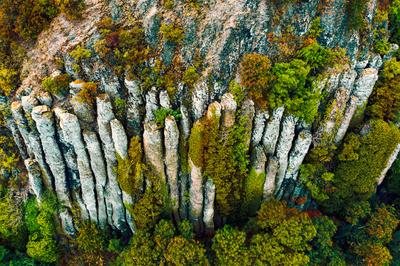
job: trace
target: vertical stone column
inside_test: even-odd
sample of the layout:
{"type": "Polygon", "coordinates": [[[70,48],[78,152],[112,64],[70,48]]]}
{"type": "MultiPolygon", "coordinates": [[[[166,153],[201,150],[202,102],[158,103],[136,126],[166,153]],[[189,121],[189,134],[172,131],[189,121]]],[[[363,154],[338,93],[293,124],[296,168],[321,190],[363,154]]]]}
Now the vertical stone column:
{"type": "Polygon", "coordinates": [[[197,120],[201,118],[203,115],[207,107],[209,96],[208,88],[207,83],[205,80],[201,80],[195,84],[194,89],[192,95],[192,108],[193,120],[197,120]]]}
{"type": "Polygon", "coordinates": [[[81,130],[79,122],[77,116],[69,113],[61,113],[60,116],[60,123],[63,134],[65,139],[73,148],[77,158],[77,164],[78,168],[81,187],[82,198],[87,210],[88,210],[90,219],[93,222],[97,224],[98,223],[95,190],[94,180],[90,165],[89,157],[88,157],[83,140],[82,139],[81,130]]]}
{"type": "Polygon", "coordinates": [[[205,188],[204,211],[203,220],[207,234],[212,234],[214,230],[214,211],[215,191],[215,186],[211,178],[206,181],[205,188]]]}
{"type": "MultiPolygon", "coordinates": [[[[128,157],[128,139],[124,128],[122,124],[119,120],[115,119],[110,122],[110,123],[113,141],[116,152],[120,158],[125,161],[128,157]]],[[[122,190],[122,195],[123,201],[125,206],[129,206],[133,205],[133,199],[131,195],[122,190]]],[[[126,210],[126,220],[133,234],[135,231],[135,227],[132,216],[130,214],[128,210],[126,210]]]]}
{"type": "Polygon", "coordinates": [[[278,190],[284,178],[287,169],[288,161],[288,157],[292,144],[295,134],[295,128],[297,119],[290,115],[285,117],[282,123],[282,128],[276,150],[276,156],[279,162],[279,166],[276,177],[276,187],[278,190]]]}
{"type": "Polygon", "coordinates": [[[143,144],[144,152],[146,160],[154,169],[159,176],[165,183],[166,181],[165,170],[164,166],[163,157],[163,144],[161,131],[158,126],[155,122],[144,123],[143,144]]]}
{"type": "Polygon", "coordinates": [[[180,106],[181,117],[180,124],[180,134],[181,132],[180,141],[180,147],[179,151],[180,151],[179,155],[180,162],[179,173],[180,181],[179,179],[180,191],[180,214],[182,219],[188,219],[188,212],[189,206],[187,198],[189,186],[188,161],[187,162],[188,150],[188,141],[190,134],[190,117],[187,108],[183,105],[180,106]]]}
{"type": "Polygon", "coordinates": [[[107,179],[107,175],[106,166],[104,161],[104,157],[102,152],[100,143],[97,136],[95,132],[83,131],[83,135],[87,150],[89,154],[91,167],[96,181],[96,188],[98,208],[98,221],[101,228],[104,228],[109,221],[109,225],[112,226],[112,208],[111,204],[109,210],[110,216],[108,217],[107,216],[106,202],[105,195],[107,179]],[[107,218],[111,219],[108,221],[107,222],[107,218]]]}
{"type": "Polygon", "coordinates": [[[62,155],[56,140],[55,130],[53,116],[52,112],[48,106],[38,106],[33,108],[32,117],[36,124],[37,129],[40,134],[40,138],[45,156],[46,162],[47,162],[54,177],[55,190],[58,197],[60,203],[68,207],[71,207],[70,195],[67,187],[67,183],[66,170],[62,155]]]}
{"type": "Polygon", "coordinates": [[[279,167],[279,160],[275,157],[270,157],[268,161],[268,164],[266,170],[266,176],[264,185],[263,196],[264,200],[267,200],[273,197],[276,186],[276,177],[279,167]]]}
{"type": "Polygon", "coordinates": [[[32,190],[36,197],[39,203],[42,201],[43,187],[43,183],[41,177],[41,173],[40,168],[36,161],[31,159],[26,159],[24,162],[26,168],[28,172],[29,184],[31,190],[32,190]]]}
{"type": "Polygon", "coordinates": [[[102,144],[106,162],[108,181],[106,189],[106,202],[108,211],[108,215],[112,215],[113,224],[119,231],[126,231],[127,227],[125,216],[125,209],[122,200],[122,193],[118,183],[116,174],[114,169],[117,165],[116,153],[111,135],[112,136],[110,124],[111,120],[115,119],[114,112],[113,114],[110,98],[106,93],[101,95],[96,98],[97,106],[97,113],[98,115],[97,120],[99,133],[102,144]],[[109,208],[113,208],[110,214],[109,208]]]}
{"type": "Polygon", "coordinates": [[[262,141],[264,148],[264,150],[267,156],[272,155],[275,153],[275,148],[278,140],[280,129],[280,124],[284,111],[284,107],[279,107],[273,111],[272,117],[270,119],[267,123],[265,127],[264,135],[263,136],[262,141]]]}
{"type": "Polygon", "coordinates": [[[168,185],[170,194],[170,198],[172,205],[172,210],[176,221],[179,221],[179,199],[178,176],[178,164],[179,158],[178,154],[179,142],[179,130],[175,120],[173,116],[168,116],[165,120],[164,134],[165,156],[165,161],[167,177],[168,185]]]}
{"type": "Polygon", "coordinates": [[[59,123],[56,122],[57,131],[58,135],[58,141],[60,149],[65,161],[66,165],[67,175],[69,178],[69,187],[72,198],[78,205],[81,212],[81,218],[84,220],[89,220],[89,212],[82,198],[81,186],[81,182],[79,176],[78,164],[74,149],[72,145],[65,140],[64,133],[61,127],[60,118],[61,114],[66,113],[66,110],[61,108],[57,107],[53,109],[59,123]]]}
{"type": "Polygon", "coordinates": [[[128,134],[139,136],[142,131],[141,127],[141,123],[143,119],[143,114],[141,110],[143,104],[142,93],[139,82],[135,80],[129,80],[125,79],[125,86],[128,90],[127,109],[127,128],[128,134]]]}
{"type": "Polygon", "coordinates": [[[296,179],[298,174],[299,169],[308,151],[312,141],[312,135],[309,129],[303,129],[299,134],[295,142],[294,147],[290,153],[289,158],[287,171],[285,175],[285,178],[289,178],[296,179]]]}

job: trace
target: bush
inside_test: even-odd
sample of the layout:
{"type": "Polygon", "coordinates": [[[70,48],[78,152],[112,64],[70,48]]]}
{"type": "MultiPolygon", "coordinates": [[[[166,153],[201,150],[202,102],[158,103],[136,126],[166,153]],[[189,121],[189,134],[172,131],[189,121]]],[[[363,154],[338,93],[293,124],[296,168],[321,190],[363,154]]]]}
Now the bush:
{"type": "Polygon", "coordinates": [[[388,159],[400,141],[400,133],[398,129],[395,125],[389,124],[381,120],[370,121],[370,128],[367,134],[362,136],[358,136],[359,145],[355,145],[348,143],[355,137],[346,138],[345,142],[350,147],[354,147],[354,151],[347,151],[347,153],[355,153],[359,156],[351,156],[352,160],[341,161],[335,170],[334,183],[337,189],[330,195],[329,210],[340,209],[351,203],[368,199],[375,190],[380,173],[386,165],[388,159]]]}
{"type": "Polygon", "coordinates": [[[194,66],[192,66],[188,68],[187,69],[183,74],[182,80],[184,84],[185,84],[190,88],[192,88],[199,78],[200,76],[197,70],[194,66]]]}
{"type": "Polygon", "coordinates": [[[241,85],[246,88],[250,91],[250,95],[254,98],[256,102],[265,107],[267,103],[265,101],[270,86],[271,74],[270,72],[271,68],[271,63],[268,57],[264,55],[258,54],[246,54],[243,58],[241,63],[239,67],[239,71],[241,79],[241,85]]]}
{"type": "Polygon", "coordinates": [[[101,264],[105,259],[103,252],[105,251],[104,247],[105,245],[105,241],[103,233],[100,230],[95,224],[88,222],[84,222],[79,228],[77,233],[76,242],[78,249],[80,253],[80,259],[89,265],[101,264]]]}
{"type": "Polygon", "coordinates": [[[161,126],[164,126],[165,120],[165,118],[169,116],[173,116],[177,122],[182,116],[179,110],[174,110],[166,108],[160,108],[156,110],[155,109],[154,114],[156,123],[161,126]]]}
{"type": "Polygon", "coordinates": [[[54,215],[57,210],[57,199],[53,194],[46,193],[39,208],[34,201],[29,208],[30,211],[26,213],[26,220],[28,221],[29,239],[26,247],[28,255],[36,260],[46,263],[54,263],[58,260],[59,256],[57,243],[54,238],[55,230],[54,219],[54,215]]]}
{"type": "Polygon", "coordinates": [[[170,42],[175,44],[178,45],[182,44],[184,37],[184,32],[182,28],[181,28],[177,25],[173,23],[167,24],[165,24],[165,23],[161,25],[160,30],[161,35],[164,42],[170,42]]]}
{"type": "Polygon", "coordinates": [[[80,45],[79,45],[75,47],[69,54],[75,61],[80,62],[85,59],[87,59],[91,57],[92,55],[90,50],[85,48],[80,45]]]}
{"type": "Polygon", "coordinates": [[[98,92],[97,88],[97,84],[93,82],[85,82],[83,85],[82,89],[77,93],[78,100],[84,103],[86,103],[90,105],[90,106],[94,106],[95,102],[95,97],[97,96],[98,92]]]}
{"type": "Polygon", "coordinates": [[[6,194],[5,196],[0,199],[0,206],[1,210],[0,215],[0,239],[7,242],[10,246],[23,250],[26,241],[26,227],[24,223],[24,218],[22,202],[19,199],[15,198],[10,194],[6,194]]]}
{"type": "Polygon", "coordinates": [[[365,19],[366,10],[368,2],[367,0],[348,0],[346,6],[347,4],[347,20],[349,29],[354,30],[360,30],[365,24],[364,17],[365,19]]]}
{"type": "Polygon", "coordinates": [[[47,77],[43,79],[42,84],[42,88],[46,91],[54,95],[63,95],[67,93],[69,89],[69,84],[71,80],[68,74],[62,74],[55,77],[47,77]]]}
{"type": "Polygon", "coordinates": [[[376,87],[373,92],[371,96],[366,110],[368,115],[372,118],[382,119],[388,121],[397,121],[399,117],[400,107],[400,63],[394,58],[384,63],[384,68],[381,73],[381,75],[376,87]]]}
{"type": "Polygon", "coordinates": [[[18,72],[12,69],[0,69],[0,86],[1,90],[0,92],[5,96],[10,96],[12,93],[16,88],[18,84],[18,72]]]}

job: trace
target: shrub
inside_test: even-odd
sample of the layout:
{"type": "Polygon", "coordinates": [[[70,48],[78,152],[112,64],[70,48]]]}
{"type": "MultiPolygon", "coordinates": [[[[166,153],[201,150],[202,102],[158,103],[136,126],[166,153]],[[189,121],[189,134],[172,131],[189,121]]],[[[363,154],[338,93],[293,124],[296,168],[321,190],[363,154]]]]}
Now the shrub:
{"type": "Polygon", "coordinates": [[[249,265],[248,249],[245,244],[246,240],[246,234],[226,224],[222,229],[218,230],[217,231],[214,237],[211,249],[215,252],[216,261],[218,265],[249,265]]]}
{"type": "Polygon", "coordinates": [[[29,240],[26,247],[28,255],[36,260],[46,263],[54,263],[58,260],[59,254],[57,244],[54,238],[55,227],[53,220],[53,216],[57,209],[57,199],[53,194],[46,193],[40,207],[38,207],[34,204],[30,207],[31,211],[26,214],[26,220],[29,221],[28,228],[30,234],[29,236],[29,240]],[[37,214],[36,218],[32,216],[37,214]]]}
{"type": "MultiPolygon", "coordinates": [[[[394,150],[396,146],[400,141],[400,133],[397,127],[380,120],[370,121],[370,129],[366,135],[358,136],[360,144],[356,150],[357,145],[348,144],[355,149],[353,152],[358,154],[358,159],[354,160],[340,162],[335,171],[334,183],[337,189],[330,196],[331,199],[329,203],[331,210],[343,207],[352,202],[364,200],[368,199],[375,190],[380,173],[386,165],[388,159],[394,150]]],[[[352,139],[347,138],[344,143],[347,143],[352,139]]],[[[353,156],[355,159],[357,156],[353,156]]]]}
{"type": "Polygon", "coordinates": [[[173,23],[167,24],[165,24],[165,23],[161,25],[160,30],[161,35],[164,42],[170,42],[175,44],[178,45],[182,44],[184,37],[184,32],[182,28],[181,28],[177,25],[173,23]]]}
{"type": "Polygon", "coordinates": [[[23,249],[26,242],[26,228],[24,222],[24,216],[23,212],[22,203],[16,198],[14,198],[11,194],[7,194],[0,199],[0,207],[2,211],[0,213],[0,239],[6,240],[8,244],[19,249],[23,249]]]}
{"type": "Polygon", "coordinates": [[[103,233],[99,229],[95,224],[88,222],[84,222],[79,228],[77,233],[76,242],[78,249],[80,253],[80,259],[86,263],[91,265],[100,264],[105,259],[103,254],[104,250],[105,242],[103,233]]]}
{"type": "Polygon", "coordinates": [[[328,199],[331,192],[335,190],[333,183],[334,174],[327,171],[325,167],[321,164],[315,163],[317,164],[305,164],[301,165],[300,170],[299,179],[304,183],[311,193],[311,196],[318,202],[322,202],[328,199]]]}
{"type": "Polygon", "coordinates": [[[90,50],[85,48],[80,45],[79,45],[75,47],[69,54],[75,61],[80,62],[85,59],[87,59],[91,57],[92,55],[90,50]]]}
{"type": "Polygon", "coordinates": [[[323,47],[317,43],[319,42],[314,41],[314,42],[307,46],[303,48],[297,53],[297,57],[307,63],[310,68],[315,71],[320,70],[332,65],[340,59],[344,59],[344,54],[342,50],[335,51],[331,49],[323,47]]]}
{"type": "Polygon", "coordinates": [[[84,10],[85,6],[85,2],[82,0],[55,0],[56,3],[61,12],[65,13],[69,18],[75,19],[80,18],[82,14],[80,13],[84,10]]]}
{"type": "Polygon", "coordinates": [[[55,77],[47,77],[43,79],[42,84],[43,89],[48,92],[55,95],[62,95],[67,93],[69,89],[70,78],[68,74],[62,74],[55,77]]]}
{"type": "Polygon", "coordinates": [[[320,94],[318,90],[311,85],[307,84],[307,79],[310,72],[311,68],[307,63],[299,59],[295,59],[288,63],[276,63],[272,69],[274,75],[272,88],[269,94],[269,103],[271,108],[274,109],[279,107],[285,105],[287,111],[304,120],[309,123],[312,122],[318,111],[318,105],[320,98],[320,94]]]}
{"type": "Polygon", "coordinates": [[[92,106],[94,106],[95,101],[95,97],[96,97],[98,93],[97,88],[97,84],[93,82],[87,82],[85,83],[84,83],[82,88],[77,94],[79,101],[87,103],[92,106]]]}
{"type": "Polygon", "coordinates": [[[141,143],[139,137],[135,136],[131,138],[128,153],[128,158],[124,159],[118,157],[118,165],[116,170],[119,184],[121,187],[121,189],[130,195],[139,195],[141,191],[143,184],[143,170],[144,166],[142,162],[142,155],[143,153],[141,143]]]}
{"type": "Polygon", "coordinates": [[[0,72],[0,83],[1,93],[6,96],[10,96],[12,93],[16,88],[18,84],[18,72],[12,69],[1,69],[0,72]]]}
{"type": "Polygon", "coordinates": [[[123,119],[125,115],[127,106],[126,100],[119,97],[116,97],[114,100],[115,113],[117,117],[123,119]]]}
{"type": "Polygon", "coordinates": [[[400,63],[394,58],[385,63],[383,71],[381,72],[381,76],[379,81],[371,96],[366,110],[368,115],[373,118],[383,119],[387,121],[397,121],[399,115],[400,109],[400,63]]]}
{"type": "Polygon", "coordinates": [[[200,76],[197,70],[194,66],[192,66],[188,68],[187,69],[183,74],[182,80],[188,87],[192,88],[199,78],[200,76]]]}
{"type": "Polygon", "coordinates": [[[175,237],[169,242],[165,253],[163,254],[168,265],[208,265],[208,260],[205,254],[206,252],[205,248],[200,244],[192,240],[189,240],[183,237],[179,236],[175,237]]]}
{"type": "Polygon", "coordinates": [[[174,110],[166,108],[160,108],[154,111],[155,119],[156,123],[161,126],[164,126],[165,120],[165,118],[169,116],[173,116],[176,120],[178,120],[182,117],[180,111],[178,110],[174,110]]]}
{"type": "Polygon", "coordinates": [[[271,75],[270,71],[271,69],[271,63],[268,57],[264,55],[258,54],[246,54],[243,58],[241,63],[239,67],[239,71],[241,79],[241,85],[249,90],[251,95],[255,100],[256,102],[265,107],[266,105],[265,99],[268,94],[268,90],[270,85],[271,75]]]}
{"type": "Polygon", "coordinates": [[[366,13],[366,9],[368,2],[367,0],[348,0],[346,5],[347,11],[347,20],[349,29],[356,30],[356,31],[362,28],[365,24],[364,18],[366,13]]]}

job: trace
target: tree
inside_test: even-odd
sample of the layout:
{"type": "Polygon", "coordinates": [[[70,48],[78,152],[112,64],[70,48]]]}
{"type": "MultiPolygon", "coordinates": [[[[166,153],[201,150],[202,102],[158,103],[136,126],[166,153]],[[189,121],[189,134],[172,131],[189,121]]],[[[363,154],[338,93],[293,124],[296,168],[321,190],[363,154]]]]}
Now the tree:
{"type": "Polygon", "coordinates": [[[169,242],[166,251],[164,255],[166,262],[170,265],[182,266],[189,265],[209,265],[208,260],[205,254],[205,250],[202,245],[197,242],[193,240],[189,240],[185,238],[180,236],[176,236],[169,242]]]}
{"type": "Polygon", "coordinates": [[[246,234],[226,224],[222,229],[217,230],[212,243],[212,249],[216,256],[216,263],[219,265],[250,265],[249,253],[248,249],[245,244],[246,238],[246,234]]]}

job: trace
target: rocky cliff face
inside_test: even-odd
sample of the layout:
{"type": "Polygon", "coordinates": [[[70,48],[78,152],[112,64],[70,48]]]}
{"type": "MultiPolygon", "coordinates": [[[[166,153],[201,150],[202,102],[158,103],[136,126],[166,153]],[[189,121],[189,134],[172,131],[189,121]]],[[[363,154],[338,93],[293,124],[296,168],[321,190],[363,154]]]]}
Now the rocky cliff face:
{"type": "MultiPolygon", "coordinates": [[[[347,30],[344,20],[344,1],[338,0],[323,4],[316,0],[304,1],[279,8],[263,0],[204,1],[203,10],[187,9],[182,2],[172,12],[153,0],[135,1],[111,1],[109,5],[102,3],[89,3],[89,10],[98,10],[95,16],[84,16],[86,20],[77,25],[63,24],[62,18],[54,21],[49,36],[43,33],[28,62],[38,69],[31,69],[11,106],[12,114],[9,118],[8,124],[29,173],[29,181],[32,192],[39,200],[45,188],[54,191],[64,208],[60,215],[65,232],[73,235],[72,207],[78,206],[82,218],[124,232],[135,232],[135,221],[125,207],[135,200],[122,190],[116,173],[117,157],[128,158],[129,137],[138,136],[142,142],[145,161],[166,185],[173,215],[176,220],[190,218],[199,229],[214,230],[215,201],[218,191],[212,178],[204,178],[204,169],[187,154],[189,137],[204,119],[216,121],[222,132],[228,132],[242,117],[246,117],[245,134],[247,138],[244,147],[257,174],[265,174],[265,180],[261,187],[264,199],[284,194],[284,180],[297,180],[300,166],[311,147],[318,147],[323,141],[335,144],[341,144],[355,113],[365,106],[378,78],[378,72],[385,58],[371,52],[366,41],[360,44],[360,32],[347,30]],[[281,52],[270,37],[283,38],[288,34],[299,38],[307,33],[316,15],[321,19],[322,33],[319,41],[329,47],[341,46],[346,49],[351,61],[339,69],[328,69],[318,87],[325,94],[329,112],[324,113],[311,125],[286,112],[283,106],[270,111],[261,109],[250,100],[239,102],[228,90],[229,81],[238,77],[237,68],[242,55],[248,53],[261,53],[277,58],[281,52]],[[69,66],[66,48],[80,43],[91,49],[93,42],[100,37],[93,23],[109,12],[118,23],[127,24],[130,17],[142,22],[147,43],[159,48],[160,56],[168,64],[175,52],[185,65],[194,64],[196,56],[202,58],[203,72],[191,89],[182,83],[173,98],[165,90],[155,87],[145,91],[141,80],[116,74],[96,55],[82,62],[82,72],[78,73],[69,66]],[[90,109],[73,96],[82,88],[71,82],[71,93],[61,98],[44,94],[38,83],[47,68],[52,70],[56,53],[65,58],[67,72],[75,78],[98,82],[101,93],[97,96],[95,106],[90,109]],[[160,21],[176,21],[184,31],[185,38],[180,48],[158,39],[160,21]],[[156,121],[157,110],[180,110],[180,118],[168,115],[161,121],[156,121]],[[113,101],[117,98],[125,99],[126,109],[116,118],[118,110],[113,101]],[[49,41],[64,31],[75,34],[75,39],[62,38],[55,43],[49,41]],[[37,56],[47,48],[52,47],[45,59],[37,56]],[[37,65],[31,62],[39,58],[37,65]]],[[[390,157],[377,182],[381,183],[399,151],[398,147],[390,157]]],[[[373,18],[376,3],[372,0],[367,15],[373,18]]],[[[368,25],[367,35],[372,33],[368,25]]]]}

